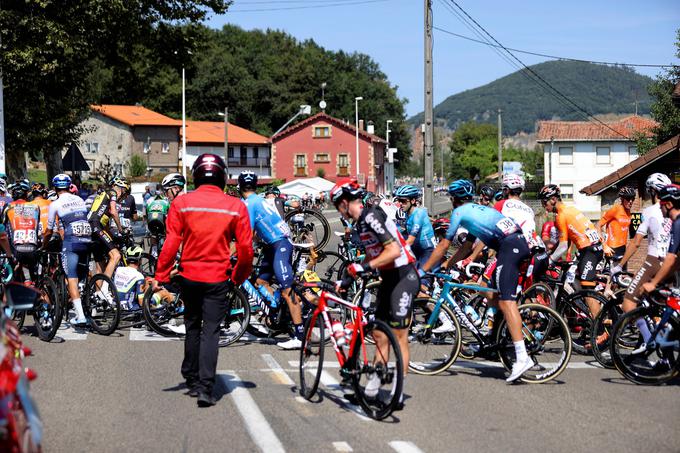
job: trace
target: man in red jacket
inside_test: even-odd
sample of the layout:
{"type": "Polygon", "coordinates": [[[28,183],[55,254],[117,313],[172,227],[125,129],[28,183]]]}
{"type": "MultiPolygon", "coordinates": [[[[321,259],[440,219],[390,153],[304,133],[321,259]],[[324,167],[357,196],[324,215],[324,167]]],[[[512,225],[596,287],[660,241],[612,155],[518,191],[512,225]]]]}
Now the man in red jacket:
{"type": "Polygon", "coordinates": [[[218,155],[204,154],[197,158],[192,168],[194,182],[197,188],[194,192],[178,196],[172,203],[168,215],[165,242],[158,260],[154,285],[170,282],[170,275],[178,250],[182,246],[178,280],[185,309],[185,354],[181,369],[191,396],[198,397],[198,407],[206,407],[214,405],[216,401],[212,395],[216,371],[220,325],[230,308],[227,295],[234,285],[240,286],[252,271],[253,250],[252,245],[252,232],[247,208],[241,201],[224,193],[226,166],[218,155]],[[237,262],[232,272],[230,261],[230,243],[236,241],[237,262]]]}

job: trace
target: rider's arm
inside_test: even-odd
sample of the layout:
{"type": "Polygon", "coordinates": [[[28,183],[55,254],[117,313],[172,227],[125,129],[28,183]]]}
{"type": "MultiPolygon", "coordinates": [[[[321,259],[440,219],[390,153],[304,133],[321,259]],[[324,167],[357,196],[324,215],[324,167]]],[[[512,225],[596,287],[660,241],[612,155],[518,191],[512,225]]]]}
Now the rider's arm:
{"type": "Polygon", "coordinates": [[[633,239],[629,242],[627,246],[624,254],[621,260],[618,264],[622,268],[638,249],[644,237],[642,234],[636,234],[633,239]]]}
{"type": "Polygon", "coordinates": [[[174,265],[176,256],[182,242],[183,218],[179,211],[178,202],[171,203],[166,225],[166,238],[158,259],[155,277],[156,280],[162,283],[170,281],[170,272],[174,265]]]}
{"type": "Polygon", "coordinates": [[[677,255],[669,252],[664,259],[661,267],[650,282],[650,285],[657,287],[662,282],[669,276],[671,275],[677,266],[678,262],[677,255]]]}
{"type": "Polygon", "coordinates": [[[53,202],[49,207],[48,214],[47,230],[44,232],[42,249],[46,249],[47,245],[55,227],[57,211],[56,206],[53,202]]]}
{"type": "MultiPolygon", "coordinates": [[[[469,256],[473,248],[475,238],[468,234],[468,238],[456,252],[453,256],[449,261],[451,263],[456,263],[461,260],[469,256]]],[[[483,242],[479,241],[483,249],[484,245],[483,242]]]]}
{"type": "Polygon", "coordinates": [[[558,245],[554,251],[550,256],[550,260],[551,262],[555,262],[559,261],[562,257],[568,250],[569,246],[569,242],[567,241],[560,241],[558,245]]]}
{"type": "Polygon", "coordinates": [[[567,223],[566,218],[558,215],[555,222],[555,226],[559,233],[559,242],[556,248],[550,256],[550,261],[555,262],[559,261],[563,255],[567,252],[569,246],[568,227],[567,223]]]}
{"type": "Polygon", "coordinates": [[[368,266],[374,269],[380,268],[387,265],[395,260],[400,256],[401,252],[400,247],[396,241],[392,241],[384,245],[383,251],[375,258],[367,262],[368,266]]]}
{"type": "Polygon", "coordinates": [[[436,246],[427,262],[422,266],[422,270],[426,272],[440,263],[442,259],[448,250],[451,243],[450,239],[442,238],[436,246]]]}
{"type": "Polygon", "coordinates": [[[236,230],[234,233],[236,241],[236,251],[238,259],[232,274],[232,281],[237,285],[241,285],[248,277],[252,271],[253,251],[253,235],[248,211],[244,203],[240,203],[239,210],[239,215],[236,222],[236,230]]]}
{"type": "Polygon", "coordinates": [[[482,252],[485,246],[485,244],[481,241],[477,241],[479,242],[475,245],[471,255],[469,257],[470,262],[472,262],[476,261],[479,256],[482,252]]]}
{"type": "Polygon", "coordinates": [[[116,201],[112,200],[111,200],[109,205],[110,207],[111,218],[113,219],[117,227],[118,231],[122,233],[124,231],[121,224],[118,212],[116,201]]]}

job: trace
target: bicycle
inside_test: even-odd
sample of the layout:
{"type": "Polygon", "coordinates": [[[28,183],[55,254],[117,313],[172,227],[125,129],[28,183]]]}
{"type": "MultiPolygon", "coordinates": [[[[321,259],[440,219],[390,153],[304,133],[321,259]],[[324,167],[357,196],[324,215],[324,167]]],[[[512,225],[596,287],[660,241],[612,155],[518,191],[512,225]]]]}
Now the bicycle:
{"type": "MultiPolygon", "coordinates": [[[[455,283],[453,277],[447,274],[429,273],[429,276],[442,279],[444,283],[439,299],[419,298],[414,301],[414,315],[409,334],[411,354],[409,369],[418,374],[435,375],[447,369],[454,363],[460,352],[462,335],[461,325],[475,338],[469,345],[473,357],[480,357],[492,360],[499,359],[506,369],[510,371],[515,360],[515,349],[507,324],[500,310],[495,316],[493,328],[488,335],[484,335],[465,314],[458,300],[460,291],[466,290],[483,292],[496,291],[485,287],[455,283]],[[434,332],[437,328],[448,323],[452,325],[440,334],[434,332]],[[431,348],[431,346],[444,346],[441,348],[431,348]]],[[[566,369],[571,356],[572,346],[567,324],[555,310],[542,304],[525,304],[518,307],[522,321],[522,331],[528,355],[534,362],[534,366],[519,379],[527,383],[543,383],[556,378],[566,369]]]]}
{"type": "Polygon", "coordinates": [[[333,294],[334,286],[323,282],[301,284],[304,288],[321,289],[315,310],[306,321],[299,362],[300,393],[306,400],[311,400],[317,391],[323,367],[325,335],[327,331],[340,366],[340,372],[343,378],[349,379],[354,389],[357,400],[366,414],[376,420],[381,420],[392,414],[400,399],[403,383],[403,359],[396,338],[387,324],[379,320],[366,321],[364,312],[362,308],[333,294]],[[338,319],[334,319],[330,307],[336,304],[355,313],[351,322],[345,325],[342,337],[337,332],[343,329],[343,324],[338,319]],[[379,379],[380,388],[367,387],[369,382],[374,382],[379,379]],[[386,341],[387,347],[380,348],[375,344],[386,341]],[[312,376],[308,380],[307,373],[312,376]]]}
{"type": "Polygon", "coordinates": [[[291,239],[294,243],[313,243],[316,250],[322,250],[330,239],[330,226],[327,220],[320,211],[307,207],[300,207],[286,212],[284,219],[290,228],[292,234],[291,239]]]}

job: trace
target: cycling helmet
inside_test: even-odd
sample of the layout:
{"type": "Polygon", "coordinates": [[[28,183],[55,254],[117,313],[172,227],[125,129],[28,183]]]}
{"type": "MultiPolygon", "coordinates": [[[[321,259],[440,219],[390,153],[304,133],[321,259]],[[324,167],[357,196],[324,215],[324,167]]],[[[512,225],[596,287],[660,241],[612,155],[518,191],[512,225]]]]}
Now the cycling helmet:
{"type": "Polygon", "coordinates": [[[448,190],[448,194],[453,197],[459,199],[471,199],[474,194],[474,187],[472,183],[468,180],[464,179],[460,179],[453,182],[449,185],[448,190]]]}
{"type": "Polygon", "coordinates": [[[660,191],[664,187],[671,184],[670,178],[666,175],[662,173],[652,173],[647,179],[645,184],[648,191],[651,190],[660,191]]]}
{"type": "Polygon", "coordinates": [[[134,247],[130,247],[126,250],[125,254],[127,261],[135,262],[139,262],[141,258],[143,251],[142,247],[136,246],[132,246],[134,247]]]}
{"type": "Polygon", "coordinates": [[[249,189],[255,190],[257,186],[258,180],[258,176],[254,172],[250,171],[242,171],[238,178],[238,184],[239,190],[243,191],[249,189]]]}
{"type": "Polygon", "coordinates": [[[114,177],[110,182],[109,186],[114,187],[118,187],[122,188],[124,192],[130,192],[131,185],[130,187],[130,185],[125,178],[119,177],[114,177]]]}
{"type": "Polygon", "coordinates": [[[39,196],[45,198],[47,194],[47,191],[45,185],[41,183],[34,183],[32,187],[31,188],[31,193],[32,193],[34,197],[39,196]]]}
{"type": "Polygon", "coordinates": [[[670,184],[665,186],[658,191],[658,196],[660,200],[667,201],[673,201],[676,206],[680,201],[680,185],[674,184],[670,184]]]}
{"type": "Polygon", "coordinates": [[[0,180],[1,180],[6,184],[8,178],[6,174],[4,173],[0,173],[0,180]]]}
{"type": "Polygon", "coordinates": [[[402,185],[395,191],[394,196],[397,198],[402,198],[413,199],[420,198],[422,194],[421,189],[415,186],[411,185],[402,185]]]}
{"type": "Polygon", "coordinates": [[[554,196],[561,197],[561,191],[558,186],[553,184],[549,184],[541,188],[538,194],[538,198],[541,200],[547,200],[554,196]]]}
{"type": "Polygon", "coordinates": [[[197,188],[201,185],[206,184],[214,185],[223,189],[226,182],[226,166],[223,160],[220,156],[213,154],[201,154],[194,162],[192,169],[192,173],[195,184],[197,188]]]}
{"type": "Polygon", "coordinates": [[[10,193],[11,197],[15,200],[22,199],[26,199],[31,187],[22,180],[10,186],[10,193]]]}
{"type": "Polygon", "coordinates": [[[513,174],[504,174],[502,180],[502,187],[512,190],[517,189],[525,189],[525,182],[521,175],[513,174]]]}
{"type": "Polygon", "coordinates": [[[493,198],[495,192],[493,188],[487,185],[485,185],[480,188],[480,193],[479,191],[480,196],[483,196],[489,199],[493,198]]]}
{"type": "Polygon", "coordinates": [[[78,189],[76,185],[75,184],[71,184],[68,190],[71,194],[78,195],[78,189]]]}
{"type": "Polygon", "coordinates": [[[164,177],[161,183],[163,190],[167,190],[172,187],[176,187],[183,188],[186,184],[186,180],[181,174],[177,173],[171,173],[164,177]]]}
{"type": "Polygon", "coordinates": [[[499,201],[505,198],[505,196],[503,192],[503,190],[498,190],[494,195],[493,199],[495,200],[493,201],[499,201]]]}
{"type": "Polygon", "coordinates": [[[369,191],[365,191],[363,194],[362,199],[362,203],[366,206],[371,205],[375,202],[377,197],[374,193],[369,191]]]}
{"type": "Polygon", "coordinates": [[[3,193],[7,191],[6,185],[6,181],[2,179],[0,179],[0,193],[3,193]]]}
{"type": "Polygon", "coordinates": [[[364,189],[358,184],[356,180],[352,180],[337,184],[330,190],[330,198],[333,204],[337,207],[340,202],[344,199],[352,200],[362,198],[365,193],[364,189]]]}
{"type": "Polygon", "coordinates": [[[636,192],[634,188],[628,186],[624,186],[619,190],[618,195],[620,197],[626,199],[634,199],[636,196],[636,192]]]}
{"type": "Polygon", "coordinates": [[[275,186],[269,186],[266,188],[265,195],[268,195],[272,194],[278,196],[281,194],[279,189],[275,186]]]}
{"type": "Polygon", "coordinates": [[[55,191],[51,190],[47,193],[47,194],[46,198],[50,201],[55,201],[58,197],[57,193],[55,191]]]}

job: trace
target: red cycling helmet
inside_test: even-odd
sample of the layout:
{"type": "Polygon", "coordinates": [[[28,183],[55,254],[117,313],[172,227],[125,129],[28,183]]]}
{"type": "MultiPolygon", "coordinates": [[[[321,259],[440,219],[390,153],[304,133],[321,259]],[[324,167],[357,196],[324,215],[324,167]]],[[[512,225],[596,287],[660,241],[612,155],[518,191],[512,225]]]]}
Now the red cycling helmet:
{"type": "Polygon", "coordinates": [[[341,183],[337,183],[330,191],[330,198],[332,202],[336,207],[343,199],[353,200],[362,198],[365,192],[363,188],[358,184],[356,180],[350,180],[341,183]]]}

